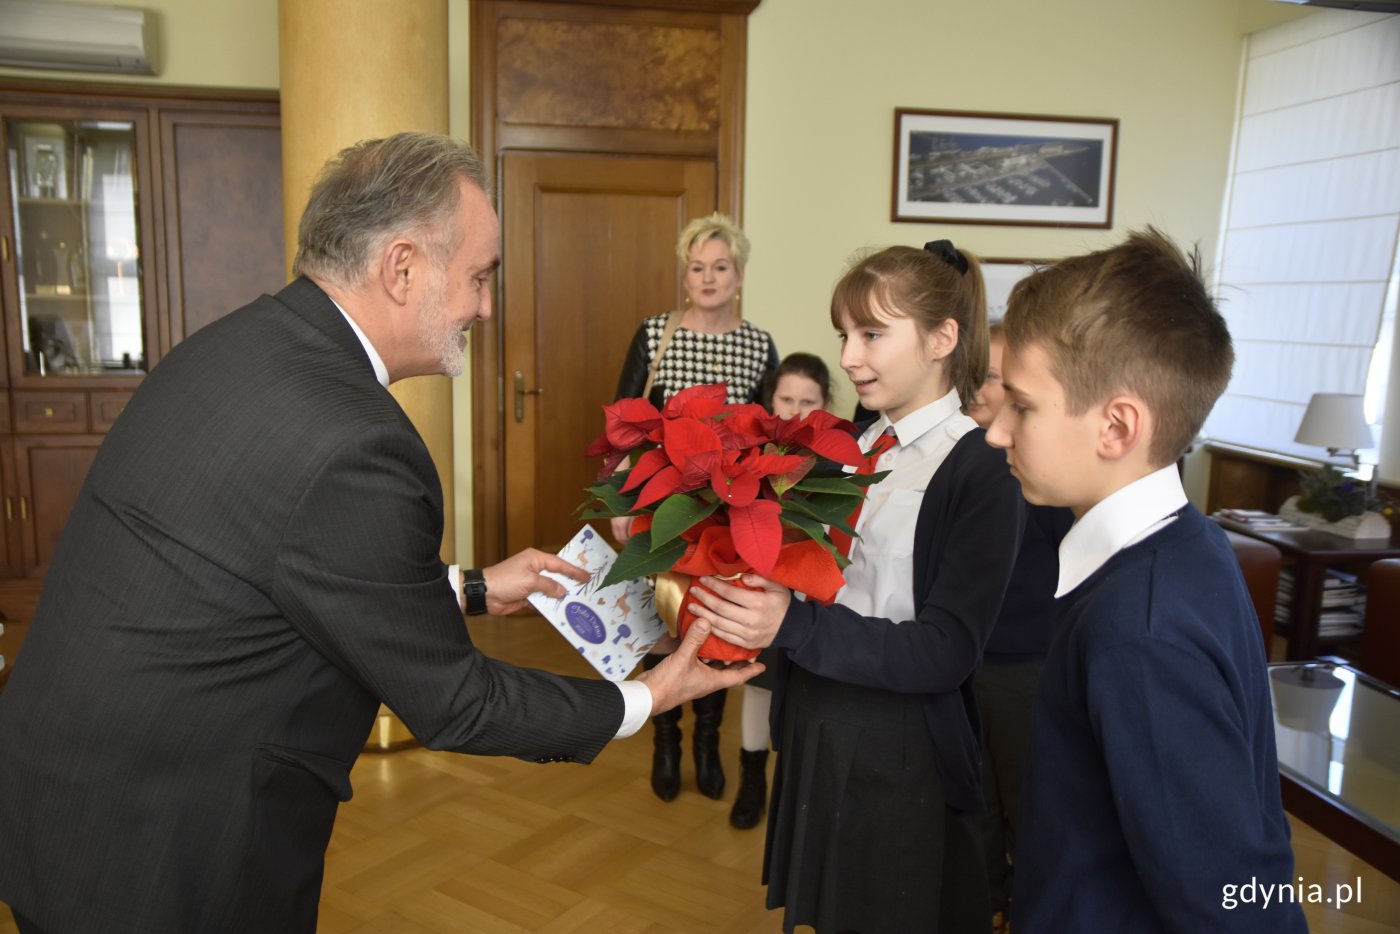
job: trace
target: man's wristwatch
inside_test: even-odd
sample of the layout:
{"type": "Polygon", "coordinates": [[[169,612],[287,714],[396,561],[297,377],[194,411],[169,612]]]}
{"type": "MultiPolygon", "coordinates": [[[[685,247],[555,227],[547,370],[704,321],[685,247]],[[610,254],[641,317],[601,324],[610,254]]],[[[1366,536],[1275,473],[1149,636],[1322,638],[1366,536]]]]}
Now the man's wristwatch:
{"type": "Polygon", "coordinates": [[[462,589],[466,615],[481,615],[488,613],[486,598],[487,588],[483,572],[478,569],[462,569],[462,589]]]}

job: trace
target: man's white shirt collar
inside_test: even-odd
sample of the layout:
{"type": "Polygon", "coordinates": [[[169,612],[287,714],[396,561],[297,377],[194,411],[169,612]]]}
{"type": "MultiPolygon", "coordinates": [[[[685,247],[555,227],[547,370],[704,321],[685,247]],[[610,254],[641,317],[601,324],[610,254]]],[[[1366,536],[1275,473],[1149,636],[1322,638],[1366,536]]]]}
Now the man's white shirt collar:
{"type": "Polygon", "coordinates": [[[351,327],[364,349],[369,358],[378,382],[383,386],[387,388],[389,384],[387,369],[382,359],[366,335],[355,321],[335,300],[331,298],[332,302],[351,327]]]}
{"type": "Polygon", "coordinates": [[[1059,547],[1059,581],[1055,597],[1060,597],[1076,588],[1118,552],[1157,531],[1175,519],[1177,513],[1188,501],[1174,462],[1121,488],[1094,506],[1074,523],[1059,547]]]}

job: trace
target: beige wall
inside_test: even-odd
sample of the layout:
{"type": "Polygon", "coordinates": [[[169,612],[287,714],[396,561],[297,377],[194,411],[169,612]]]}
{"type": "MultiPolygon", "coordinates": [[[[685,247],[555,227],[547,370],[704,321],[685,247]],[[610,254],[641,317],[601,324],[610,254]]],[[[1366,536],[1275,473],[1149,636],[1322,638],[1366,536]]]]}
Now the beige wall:
{"type": "MultiPolygon", "coordinates": [[[[765,0],[751,18],[744,225],[754,245],[744,291],[745,315],[773,332],[781,352],[808,349],[836,363],[838,350],[826,317],[830,288],[853,249],[948,237],[984,256],[1054,258],[1106,245],[1128,228],[1153,223],[1185,243],[1200,242],[1204,257],[1213,257],[1227,168],[1242,47],[1240,5],[1220,0],[885,0],[861,5],[857,16],[848,0],[765,0]],[[1116,117],[1120,122],[1113,231],[890,222],[893,116],[895,107],[1116,117]]],[[[854,404],[848,385],[839,377],[841,412],[854,404]]]]}
{"type": "MultiPolygon", "coordinates": [[[[813,350],[835,365],[838,351],[824,315],[830,287],[851,251],[864,246],[921,242],[945,235],[983,255],[1051,258],[1106,245],[1126,228],[1151,223],[1213,255],[1226,171],[1243,34],[1299,14],[1270,0],[871,0],[764,0],[750,20],[744,224],[755,245],[743,301],[747,316],[773,332],[782,351],[813,350]],[[1113,231],[890,223],[892,115],[896,107],[1104,116],[1121,120],[1113,231]]],[[[101,76],[0,68],[0,75],[272,89],[278,85],[277,0],[130,0],[159,15],[164,70],[155,78],[101,76]]],[[[450,127],[456,136],[469,134],[468,0],[450,0],[450,127]]],[[[458,555],[471,556],[470,395],[467,380],[455,381],[458,555]]],[[[839,376],[841,410],[849,409],[853,398],[839,376]]]]}

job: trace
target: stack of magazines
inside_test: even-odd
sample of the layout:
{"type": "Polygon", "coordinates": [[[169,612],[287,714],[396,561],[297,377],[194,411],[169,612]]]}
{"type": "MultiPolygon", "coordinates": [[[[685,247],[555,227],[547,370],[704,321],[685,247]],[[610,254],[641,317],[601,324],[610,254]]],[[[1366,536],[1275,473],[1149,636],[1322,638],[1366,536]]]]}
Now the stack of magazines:
{"type": "MultiPolygon", "coordinates": [[[[1359,583],[1355,575],[1328,568],[1325,574],[1318,618],[1318,638],[1331,640],[1352,638],[1360,633],[1363,627],[1366,595],[1364,586],[1359,583]]],[[[1284,568],[1280,573],[1275,622],[1287,625],[1294,594],[1294,579],[1292,569],[1284,568]]]]}
{"type": "Polygon", "coordinates": [[[1241,531],[1302,531],[1303,527],[1280,517],[1275,514],[1253,509],[1219,509],[1212,515],[1221,525],[1241,531]]]}

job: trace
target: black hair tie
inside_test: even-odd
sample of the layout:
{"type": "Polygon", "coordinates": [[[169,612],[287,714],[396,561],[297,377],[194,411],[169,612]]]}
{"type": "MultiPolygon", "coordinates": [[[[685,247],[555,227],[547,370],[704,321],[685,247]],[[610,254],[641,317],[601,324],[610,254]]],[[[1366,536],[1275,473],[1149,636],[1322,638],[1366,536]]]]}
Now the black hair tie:
{"type": "Polygon", "coordinates": [[[958,271],[959,275],[965,275],[968,271],[969,267],[966,257],[953,244],[950,240],[944,239],[943,240],[929,241],[924,246],[924,250],[929,252],[941,258],[949,265],[958,271]]]}

